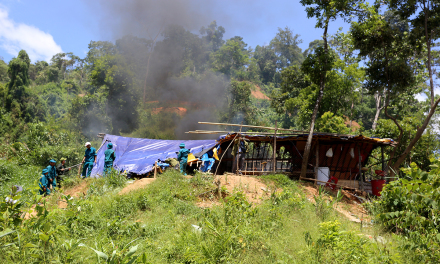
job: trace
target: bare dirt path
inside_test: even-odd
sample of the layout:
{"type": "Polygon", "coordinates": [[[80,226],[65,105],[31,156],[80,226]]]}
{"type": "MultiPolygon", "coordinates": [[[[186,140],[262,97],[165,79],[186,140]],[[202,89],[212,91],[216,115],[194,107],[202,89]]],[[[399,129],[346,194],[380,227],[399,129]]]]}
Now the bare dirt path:
{"type": "MultiPolygon", "coordinates": [[[[275,189],[273,186],[269,187],[259,179],[257,178],[245,176],[234,175],[228,174],[230,175],[220,175],[215,178],[214,182],[220,181],[221,188],[225,188],[230,195],[236,192],[242,192],[250,203],[258,204],[262,202],[263,200],[268,199],[273,191],[279,192],[283,189],[275,189]]],[[[197,206],[204,208],[208,208],[220,204],[216,196],[211,199],[207,198],[202,198],[198,203],[197,201],[197,206]]]]}
{"type": "Polygon", "coordinates": [[[132,191],[144,188],[149,184],[156,180],[155,178],[141,178],[143,179],[136,180],[132,183],[123,188],[119,193],[119,195],[123,195],[128,193],[132,191]]]}
{"type": "MultiPolygon", "coordinates": [[[[333,208],[338,212],[344,216],[350,221],[359,223],[366,220],[370,219],[370,217],[362,205],[353,200],[351,195],[347,194],[343,192],[344,196],[341,202],[334,205],[333,208]]],[[[309,185],[304,185],[302,186],[306,196],[310,202],[315,203],[315,199],[314,197],[319,195],[317,187],[309,185]]]]}

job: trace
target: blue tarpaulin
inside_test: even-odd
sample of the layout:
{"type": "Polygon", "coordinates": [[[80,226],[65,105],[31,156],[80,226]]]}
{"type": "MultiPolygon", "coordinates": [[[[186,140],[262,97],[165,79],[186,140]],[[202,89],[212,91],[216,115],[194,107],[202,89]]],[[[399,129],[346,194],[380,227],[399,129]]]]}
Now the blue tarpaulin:
{"type": "Polygon", "coordinates": [[[107,144],[111,142],[116,155],[116,159],[113,167],[119,171],[124,171],[139,174],[145,174],[153,170],[153,166],[158,159],[165,160],[168,158],[177,158],[176,152],[178,152],[180,143],[185,143],[187,149],[190,149],[191,153],[197,153],[207,149],[211,148],[216,144],[216,140],[162,140],[156,139],[134,138],[111,135],[105,135],[102,145],[97,154],[97,162],[92,171],[92,177],[99,177],[103,174],[104,160],[104,152],[107,148],[107,144]]]}

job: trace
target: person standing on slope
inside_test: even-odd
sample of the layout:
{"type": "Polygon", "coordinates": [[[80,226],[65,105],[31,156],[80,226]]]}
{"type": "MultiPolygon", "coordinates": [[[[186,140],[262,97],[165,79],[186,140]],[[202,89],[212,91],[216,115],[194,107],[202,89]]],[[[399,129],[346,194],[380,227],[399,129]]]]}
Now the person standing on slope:
{"type": "Polygon", "coordinates": [[[70,168],[67,169],[65,165],[66,161],[66,158],[61,158],[61,163],[57,165],[56,170],[57,174],[57,178],[56,179],[58,187],[61,188],[61,181],[63,180],[63,176],[66,175],[67,171],[69,171],[72,169],[70,168]]]}
{"type": "Polygon", "coordinates": [[[112,143],[108,143],[107,146],[108,149],[104,152],[105,157],[104,164],[104,176],[105,176],[112,171],[110,170],[112,169],[114,160],[116,159],[115,152],[112,148],[113,148],[113,144],[112,143]]]}
{"type": "Polygon", "coordinates": [[[186,173],[186,169],[187,165],[188,155],[190,152],[189,150],[185,148],[185,144],[183,143],[181,143],[180,146],[180,150],[179,150],[177,158],[180,163],[180,172],[184,174],[184,175],[188,175],[186,173]]]}
{"type": "Polygon", "coordinates": [[[50,165],[46,168],[48,171],[48,176],[47,174],[48,182],[49,182],[47,187],[49,191],[48,194],[50,193],[50,188],[51,186],[54,192],[57,186],[56,182],[57,174],[55,164],[56,166],[56,160],[52,159],[49,161],[50,165]]]}
{"type": "Polygon", "coordinates": [[[40,177],[39,181],[39,185],[40,189],[39,191],[40,195],[44,195],[45,196],[50,194],[49,182],[48,177],[48,171],[46,167],[44,170],[43,168],[42,174],[40,177]]]}
{"type": "Polygon", "coordinates": [[[85,146],[86,146],[85,154],[83,159],[82,161],[83,165],[84,163],[81,175],[83,178],[88,177],[90,177],[92,169],[96,163],[96,156],[97,158],[96,149],[92,147],[90,142],[86,142],[85,146]],[[86,173],[87,171],[87,175],[86,173]]]}

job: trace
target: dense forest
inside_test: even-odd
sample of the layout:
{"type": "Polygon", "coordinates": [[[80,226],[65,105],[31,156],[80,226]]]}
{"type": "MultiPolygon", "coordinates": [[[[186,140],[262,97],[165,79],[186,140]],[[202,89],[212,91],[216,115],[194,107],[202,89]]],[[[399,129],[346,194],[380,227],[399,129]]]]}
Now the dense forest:
{"type": "MultiPolygon", "coordinates": [[[[394,0],[376,1],[372,4],[357,0],[332,1],[300,0],[308,17],[322,33],[304,49],[300,48],[302,40],[297,28],[280,27],[268,44],[250,47],[241,36],[225,39],[226,28],[214,21],[196,31],[173,22],[152,26],[148,35],[127,34],[113,41],[92,40],[84,57],[69,52],[56,54],[48,61],[31,61],[27,51],[21,49],[11,61],[0,60],[0,260],[5,263],[171,263],[438,263],[440,258],[440,231],[439,218],[440,182],[438,92],[440,54],[439,50],[440,2],[431,0],[398,1],[394,0]],[[211,128],[199,125],[197,121],[206,121],[267,126],[299,130],[310,136],[302,158],[307,164],[312,134],[318,132],[359,135],[394,139],[394,144],[384,154],[393,180],[384,187],[381,196],[367,199],[353,195],[363,206],[356,202],[344,206],[362,207],[358,221],[351,222],[335,211],[342,198],[342,191],[326,191],[290,179],[285,175],[264,175],[254,182],[256,196],[260,191],[256,183],[262,184],[263,195],[254,203],[250,203],[243,191],[228,191],[225,185],[220,188],[220,180],[196,172],[185,179],[176,171],[168,170],[137,191],[120,194],[127,183],[126,174],[114,171],[100,179],[79,179],[74,172],[63,181],[63,187],[46,198],[39,195],[38,178],[50,159],[66,158],[69,166],[80,163],[84,153],[84,143],[90,140],[95,147],[101,144],[98,133],[156,139],[198,139],[208,135],[184,134],[188,130],[211,128]],[[331,35],[329,29],[338,18],[351,26],[331,35]],[[215,201],[209,207],[198,204],[201,198],[215,201]],[[64,193],[70,188],[78,189],[74,197],[64,193]],[[19,193],[14,185],[24,187],[19,193]],[[317,192],[305,195],[306,189],[317,192]]],[[[376,149],[365,166],[379,166],[381,155],[376,149]]],[[[116,10],[121,3],[108,1],[116,10]]],[[[234,130],[230,127],[218,127],[223,130],[234,130]]]]}
{"type": "Polygon", "coordinates": [[[240,36],[224,39],[226,29],[214,21],[193,33],[178,25],[166,25],[149,39],[128,35],[114,41],[90,41],[87,54],[83,59],[71,53],[56,54],[50,61],[31,61],[25,50],[21,50],[10,62],[0,61],[0,98],[2,98],[0,122],[1,139],[5,150],[18,142],[32,144],[29,140],[35,127],[62,129],[76,137],[94,139],[97,133],[107,133],[137,137],[168,139],[183,139],[189,136],[183,132],[200,127],[196,121],[216,121],[271,126],[277,121],[279,127],[309,131],[312,123],[315,131],[394,138],[398,143],[396,150],[388,154],[395,168],[413,162],[424,168],[428,168],[430,157],[438,151],[435,82],[437,75],[438,55],[434,23],[423,24],[423,10],[414,10],[415,20],[403,8],[391,3],[387,11],[380,13],[376,6],[362,6],[346,11],[328,10],[321,6],[310,10],[309,15],[318,17],[317,27],[325,29],[337,15],[351,22],[350,30],[312,41],[306,50],[300,49],[301,37],[288,27],[280,28],[268,45],[249,47],[240,36]]]}

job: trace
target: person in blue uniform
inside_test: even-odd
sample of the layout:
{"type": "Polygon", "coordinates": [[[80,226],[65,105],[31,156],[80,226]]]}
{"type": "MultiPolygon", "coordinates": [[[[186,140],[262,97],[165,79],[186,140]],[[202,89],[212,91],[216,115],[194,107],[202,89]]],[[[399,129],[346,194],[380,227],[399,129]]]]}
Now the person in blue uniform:
{"type": "Polygon", "coordinates": [[[50,165],[46,168],[48,171],[48,176],[47,176],[49,183],[48,185],[49,189],[49,194],[51,186],[54,192],[56,187],[57,187],[56,180],[57,176],[56,167],[56,160],[52,159],[49,161],[50,165]]]}
{"type": "Polygon", "coordinates": [[[45,196],[50,194],[50,191],[48,177],[48,171],[46,167],[44,170],[43,168],[42,174],[40,177],[39,181],[39,185],[40,189],[39,191],[40,195],[45,195],[45,196]]]}
{"type": "Polygon", "coordinates": [[[177,158],[180,163],[180,172],[183,173],[185,174],[183,175],[187,175],[186,173],[186,169],[187,165],[188,155],[190,152],[189,150],[185,148],[185,144],[183,143],[180,144],[180,149],[178,153],[177,158]]]}
{"type": "Polygon", "coordinates": [[[203,172],[210,172],[211,169],[215,162],[215,159],[213,158],[209,158],[208,152],[201,156],[202,163],[203,161],[201,168],[199,169],[203,172]]]}
{"type": "Polygon", "coordinates": [[[88,142],[85,144],[86,148],[84,157],[82,161],[83,165],[83,167],[81,175],[83,178],[88,177],[90,177],[92,169],[96,163],[96,156],[97,158],[96,149],[92,147],[90,142],[88,142]]]}
{"type": "Polygon", "coordinates": [[[110,170],[112,169],[114,160],[116,159],[115,152],[112,148],[113,148],[113,144],[108,142],[107,147],[108,148],[104,153],[105,158],[104,163],[104,176],[105,176],[112,171],[110,170]]]}

